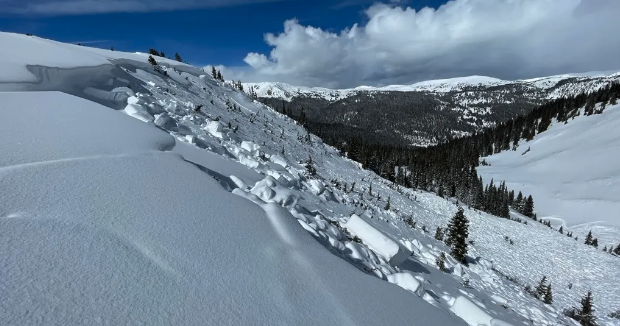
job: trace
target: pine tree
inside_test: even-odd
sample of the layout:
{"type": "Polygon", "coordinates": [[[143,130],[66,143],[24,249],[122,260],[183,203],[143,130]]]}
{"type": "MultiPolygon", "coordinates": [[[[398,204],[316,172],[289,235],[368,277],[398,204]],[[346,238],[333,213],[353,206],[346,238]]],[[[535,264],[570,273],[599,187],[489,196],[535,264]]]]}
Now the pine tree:
{"type": "Polygon", "coordinates": [[[598,248],[598,239],[596,238],[595,237],[592,241],[592,246],[596,248],[598,248]]]}
{"type": "Polygon", "coordinates": [[[563,227],[562,225],[559,229],[559,233],[562,234],[563,234],[563,227]]]}
{"type": "Polygon", "coordinates": [[[158,64],[156,60],[150,55],[148,59],[148,62],[153,66],[157,66],[158,64]]]}
{"type": "Polygon", "coordinates": [[[390,210],[391,206],[391,197],[388,197],[387,204],[386,202],[385,210],[390,210]]]}
{"type": "Polygon", "coordinates": [[[587,234],[584,244],[588,245],[592,245],[593,238],[592,233],[591,231],[587,234]]]}
{"type": "Polygon", "coordinates": [[[515,199],[513,207],[517,212],[522,213],[523,209],[523,196],[521,192],[519,192],[516,199],[515,199]]]}
{"type": "Polygon", "coordinates": [[[581,303],[582,307],[577,313],[578,321],[579,321],[581,325],[588,326],[596,326],[596,319],[593,313],[594,313],[592,293],[593,292],[589,291],[586,296],[581,299],[581,303]]]}
{"type": "Polygon", "coordinates": [[[620,243],[613,251],[613,253],[620,256],[620,243]]]}
{"type": "Polygon", "coordinates": [[[546,291],[543,298],[543,302],[546,304],[551,304],[553,303],[553,299],[551,285],[550,283],[547,287],[546,291]]]}
{"type": "Polygon", "coordinates": [[[443,241],[444,237],[444,233],[442,228],[441,227],[437,227],[435,235],[435,239],[440,240],[438,241],[443,241]]]}
{"type": "Polygon", "coordinates": [[[446,270],[445,264],[446,256],[444,252],[442,252],[439,258],[436,259],[436,265],[437,265],[439,270],[443,272],[447,271],[446,270]]]}
{"type": "Polygon", "coordinates": [[[463,263],[466,264],[467,244],[469,222],[464,214],[464,211],[462,207],[459,207],[458,211],[450,221],[448,225],[447,239],[447,243],[451,246],[451,254],[454,258],[463,263]]]}
{"type": "Polygon", "coordinates": [[[114,47],[112,46],[110,49],[110,51],[114,51],[114,47]]]}
{"type": "Polygon", "coordinates": [[[217,71],[213,65],[212,69],[212,73],[211,71],[213,79],[218,79],[217,72],[217,71]]]}
{"type": "Polygon", "coordinates": [[[546,285],[547,280],[546,276],[543,276],[543,277],[539,283],[535,290],[537,298],[539,299],[543,299],[547,291],[547,283],[546,285]]]}
{"type": "Polygon", "coordinates": [[[178,53],[175,53],[175,60],[179,62],[183,62],[182,58],[181,57],[178,53]]]}
{"type": "Polygon", "coordinates": [[[533,212],[534,206],[533,199],[531,195],[529,195],[525,201],[523,208],[522,214],[526,216],[531,217],[533,216],[533,212]]]}
{"type": "Polygon", "coordinates": [[[151,48],[150,50],[149,48],[149,54],[152,55],[160,56],[160,53],[156,50],[151,48]]]}
{"type": "Polygon", "coordinates": [[[217,79],[221,81],[225,81],[224,80],[220,71],[218,69],[217,74],[217,79]]]}
{"type": "Polygon", "coordinates": [[[369,186],[368,193],[369,196],[372,196],[372,182],[369,186]]]}

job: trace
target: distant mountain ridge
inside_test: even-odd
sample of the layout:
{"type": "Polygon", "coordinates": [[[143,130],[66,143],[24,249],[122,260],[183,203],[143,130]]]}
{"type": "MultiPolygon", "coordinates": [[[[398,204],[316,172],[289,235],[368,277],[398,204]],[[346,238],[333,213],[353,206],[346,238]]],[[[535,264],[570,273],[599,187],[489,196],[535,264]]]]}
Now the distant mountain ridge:
{"type": "Polygon", "coordinates": [[[296,86],[283,83],[244,83],[244,90],[255,95],[258,100],[281,111],[285,109],[292,118],[300,117],[303,108],[307,124],[313,125],[311,129],[321,131],[321,136],[336,142],[343,141],[343,133],[374,143],[387,143],[404,145],[425,146],[440,143],[454,137],[468,135],[520,115],[526,114],[535,107],[553,99],[594,92],[620,79],[620,71],[560,75],[513,81],[506,81],[490,77],[476,76],[426,81],[408,85],[393,85],[381,87],[362,86],[350,89],[336,89],[296,86]]]}
{"type": "Polygon", "coordinates": [[[345,89],[335,89],[316,87],[295,86],[290,84],[278,82],[242,83],[245,89],[253,88],[259,98],[277,98],[289,101],[296,97],[307,97],[320,98],[330,101],[335,101],[356,95],[361,92],[461,92],[471,90],[475,90],[507,85],[522,85],[543,91],[548,91],[551,98],[556,98],[560,95],[556,90],[567,90],[567,87],[562,87],[568,80],[570,84],[589,84],[579,90],[596,91],[601,83],[605,85],[611,80],[620,79],[620,70],[615,71],[567,74],[520,80],[510,81],[484,76],[473,76],[423,81],[408,85],[391,85],[379,87],[367,86],[361,86],[345,89]]]}

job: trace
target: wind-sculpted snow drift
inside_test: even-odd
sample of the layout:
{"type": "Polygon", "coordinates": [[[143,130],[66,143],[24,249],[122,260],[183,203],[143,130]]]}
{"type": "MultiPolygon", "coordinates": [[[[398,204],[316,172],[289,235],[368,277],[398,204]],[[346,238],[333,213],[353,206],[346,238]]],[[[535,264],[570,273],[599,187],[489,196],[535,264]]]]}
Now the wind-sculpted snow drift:
{"type": "MultiPolygon", "coordinates": [[[[11,34],[0,34],[0,41],[15,42],[11,51],[33,52],[41,45],[62,48],[66,61],[47,62],[35,55],[10,54],[13,65],[50,67],[47,71],[109,66],[110,75],[97,75],[68,92],[65,83],[32,78],[28,69],[10,68],[14,78],[3,77],[0,90],[31,90],[27,84],[80,96],[84,99],[57,92],[0,93],[0,132],[4,133],[0,148],[0,250],[2,257],[0,284],[0,325],[128,324],[171,325],[316,325],[553,325],[566,320],[559,311],[575,304],[588,289],[593,289],[600,321],[614,323],[607,316],[620,295],[617,258],[585,246],[536,223],[524,225],[465,208],[471,226],[469,268],[447,257],[445,274],[437,269],[436,259],[449,248],[424,231],[445,225],[458,208],[454,203],[428,193],[398,188],[349,160],[286,117],[192,67],[158,57],[158,72],[146,64],[147,55],[97,50],[11,34]],[[397,266],[388,252],[375,251],[365,232],[358,237],[345,226],[354,214],[364,219],[368,228],[386,236],[384,243],[394,243],[414,254],[397,266]],[[537,282],[545,274],[554,285],[554,305],[545,305],[522,290],[525,285],[537,282]],[[414,229],[405,222],[410,218],[418,223],[414,229]],[[549,252],[554,252],[554,264],[548,264],[549,252]],[[389,197],[392,209],[384,210],[389,197]],[[509,235],[515,243],[503,241],[509,235]]],[[[9,54],[0,50],[0,61],[9,54]]]]}

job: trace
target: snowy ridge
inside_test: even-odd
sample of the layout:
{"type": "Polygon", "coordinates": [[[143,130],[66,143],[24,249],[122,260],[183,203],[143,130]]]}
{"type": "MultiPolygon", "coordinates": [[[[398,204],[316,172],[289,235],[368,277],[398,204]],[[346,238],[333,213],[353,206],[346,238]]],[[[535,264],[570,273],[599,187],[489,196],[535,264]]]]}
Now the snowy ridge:
{"type": "Polygon", "coordinates": [[[430,92],[439,93],[460,92],[481,90],[498,86],[509,86],[513,85],[529,88],[531,93],[544,93],[548,99],[577,94],[581,92],[591,92],[599,89],[612,81],[620,80],[620,72],[616,71],[608,72],[598,72],[575,74],[568,74],[523,80],[509,81],[483,76],[474,76],[425,81],[409,85],[392,85],[380,87],[362,86],[350,89],[331,89],[312,87],[295,86],[284,83],[272,83],[268,82],[256,83],[242,83],[246,89],[253,87],[258,97],[267,98],[279,98],[290,102],[294,97],[301,97],[318,98],[333,102],[356,95],[360,92],[430,92]],[[569,79],[570,83],[561,83],[569,79]]]}
{"type": "MultiPolygon", "coordinates": [[[[444,226],[457,209],[455,203],[429,193],[398,188],[347,159],[290,119],[191,67],[161,60],[157,71],[146,62],[146,56],[68,46],[72,52],[65,69],[41,68],[58,72],[38,84],[0,82],[0,98],[5,119],[0,121],[2,156],[0,160],[0,229],[9,230],[0,237],[0,252],[5,253],[0,291],[9,296],[0,302],[0,324],[167,324],[239,324],[414,325],[544,325],[571,324],[560,311],[578,304],[580,297],[592,288],[600,323],[620,325],[608,316],[620,298],[618,258],[586,246],[537,223],[522,224],[465,208],[465,215],[471,220],[469,268],[448,257],[446,274],[437,269],[436,258],[449,249],[428,232],[444,226]],[[385,236],[381,242],[394,249],[392,242],[414,253],[398,267],[365,243],[374,243],[373,232],[358,231],[359,242],[344,228],[354,215],[385,236]],[[526,284],[534,285],[545,274],[554,286],[554,305],[545,305],[522,290],[526,284]],[[97,70],[81,59],[92,55],[116,57],[97,70]],[[56,92],[2,93],[2,90],[55,90],[73,94],[91,101],[56,92]],[[70,83],[86,74],[92,77],[78,86],[70,83]],[[414,228],[405,221],[410,218],[417,222],[414,228]],[[392,209],[384,210],[389,197],[392,209]],[[554,264],[548,263],[552,251],[554,264]]],[[[37,50],[36,38],[0,33],[2,45],[12,38],[23,38],[13,52],[37,50]]],[[[44,65],[43,59],[32,56],[26,61],[13,61],[24,69],[14,70],[17,77],[29,76],[27,65],[44,65]]]]}

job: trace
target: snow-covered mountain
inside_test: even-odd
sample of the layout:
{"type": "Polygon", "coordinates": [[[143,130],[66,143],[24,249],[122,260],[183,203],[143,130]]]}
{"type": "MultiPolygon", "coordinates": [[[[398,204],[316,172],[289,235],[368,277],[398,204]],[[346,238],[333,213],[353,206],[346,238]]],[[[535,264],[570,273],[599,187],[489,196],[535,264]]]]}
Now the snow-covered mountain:
{"type": "Polygon", "coordinates": [[[599,89],[612,81],[620,79],[620,71],[611,71],[607,72],[596,72],[572,74],[568,74],[524,80],[508,81],[490,77],[478,76],[461,77],[448,79],[432,80],[420,82],[409,85],[392,85],[380,87],[361,86],[349,89],[331,89],[316,87],[295,86],[280,82],[243,83],[245,89],[253,88],[259,98],[275,98],[290,101],[297,97],[302,97],[322,99],[329,101],[338,101],[362,93],[391,92],[424,92],[439,93],[462,92],[487,89],[502,86],[518,86],[525,87],[532,94],[545,94],[547,98],[555,98],[582,92],[591,92],[599,89]]]}
{"type": "Polygon", "coordinates": [[[422,82],[411,85],[395,85],[383,87],[359,87],[352,89],[333,90],[322,88],[297,87],[281,83],[270,83],[244,84],[244,90],[266,104],[278,109],[286,105],[291,111],[293,117],[299,116],[302,107],[313,131],[320,129],[330,134],[341,134],[344,129],[348,135],[365,134],[365,138],[375,143],[399,143],[405,145],[427,146],[439,143],[451,138],[468,135],[526,113],[535,107],[552,99],[596,91],[620,79],[620,72],[594,72],[582,74],[572,74],[515,81],[506,81],[488,77],[475,76],[422,82]]]}
{"type": "MultiPolygon", "coordinates": [[[[458,209],[457,203],[426,192],[400,188],[346,158],[287,117],[193,67],[159,57],[157,67],[147,63],[148,54],[107,51],[59,43],[30,36],[0,33],[0,110],[5,114],[0,121],[0,256],[0,325],[146,324],[151,325],[475,325],[553,325],[574,323],[562,315],[562,309],[577,305],[586,292],[592,289],[599,323],[620,326],[619,320],[608,317],[620,299],[619,258],[582,244],[537,223],[520,223],[464,207],[471,224],[468,267],[447,256],[445,273],[437,269],[437,258],[450,249],[428,232],[445,226],[458,209]],[[526,285],[534,285],[545,275],[553,285],[553,305],[544,304],[523,290],[526,285]]],[[[515,219],[527,219],[514,212],[515,219]]]]}

